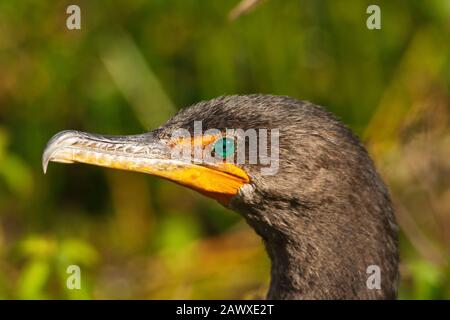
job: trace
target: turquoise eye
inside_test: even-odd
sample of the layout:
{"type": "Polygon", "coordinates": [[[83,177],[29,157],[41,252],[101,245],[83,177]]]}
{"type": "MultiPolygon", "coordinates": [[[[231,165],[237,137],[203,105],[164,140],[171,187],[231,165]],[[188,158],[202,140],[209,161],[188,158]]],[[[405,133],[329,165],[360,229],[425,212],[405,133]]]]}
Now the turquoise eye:
{"type": "Polygon", "coordinates": [[[225,158],[234,153],[235,148],[234,144],[234,140],[229,138],[223,138],[219,139],[215,142],[213,149],[216,155],[217,153],[220,157],[225,158]]]}

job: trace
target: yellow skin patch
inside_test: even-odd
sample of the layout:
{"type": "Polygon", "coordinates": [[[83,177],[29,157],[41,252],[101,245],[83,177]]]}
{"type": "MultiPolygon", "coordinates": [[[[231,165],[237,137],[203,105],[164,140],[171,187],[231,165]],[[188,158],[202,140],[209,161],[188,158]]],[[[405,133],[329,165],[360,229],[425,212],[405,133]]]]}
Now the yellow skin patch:
{"type": "MultiPolygon", "coordinates": [[[[113,144],[109,145],[105,142],[91,141],[86,139],[86,135],[78,141],[73,136],[66,140],[71,142],[64,144],[64,140],[48,145],[44,154],[44,162],[52,161],[66,163],[83,163],[116,169],[146,173],[173,181],[181,185],[188,187],[216,200],[223,204],[227,205],[232,197],[237,194],[239,189],[250,180],[246,172],[234,164],[228,163],[197,164],[177,160],[152,158],[131,152],[116,152],[113,144]],[[98,147],[102,143],[102,148],[98,147]]],[[[177,139],[168,143],[172,145],[189,143],[194,147],[196,143],[204,147],[208,146],[222,136],[220,134],[184,139],[177,139]]]]}
{"type": "Polygon", "coordinates": [[[202,146],[206,146],[212,143],[221,137],[223,136],[219,134],[220,135],[204,135],[197,137],[193,137],[187,138],[181,137],[171,140],[170,144],[174,145],[177,144],[190,144],[193,146],[198,145],[202,146]]]}

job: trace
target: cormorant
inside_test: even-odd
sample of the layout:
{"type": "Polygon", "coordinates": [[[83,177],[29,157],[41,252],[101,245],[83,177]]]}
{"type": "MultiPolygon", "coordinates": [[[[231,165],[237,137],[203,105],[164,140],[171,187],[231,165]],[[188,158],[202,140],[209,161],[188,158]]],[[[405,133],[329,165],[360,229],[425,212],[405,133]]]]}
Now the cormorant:
{"type": "MultiPolygon", "coordinates": [[[[283,96],[260,95],[222,96],[181,110],[164,125],[148,133],[130,136],[106,136],[75,131],[61,131],[50,140],[43,154],[43,167],[45,172],[49,161],[68,163],[77,162],[146,173],[165,178],[198,191],[217,200],[225,206],[241,214],[263,240],[271,262],[271,280],[267,299],[392,299],[396,297],[398,277],[397,227],[388,191],[367,152],[352,132],[329,112],[311,103],[283,96]],[[262,171],[269,166],[258,159],[249,164],[251,148],[245,150],[245,162],[233,161],[237,156],[238,139],[249,147],[249,137],[241,134],[251,129],[278,132],[278,139],[258,145],[258,152],[271,150],[272,145],[277,146],[276,169],[272,174],[262,171]],[[195,161],[174,159],[174,149],[185,146],[195,161]],[[369,284],[373,265],[379,272],[378,286],[369,284]],[[226,159],[219,161],[200,161],[207,155],[226,159]],[[226,133],[226,129],[243,129],[235,137],[226,133]],[[186,136],[172,134],[179,129],[185,129],[186,136]],[[196,121],[201,121],[201,132],[195,130],[196,121]]],[[[258,143],[264,139],[258,136],[258,143]]]]}

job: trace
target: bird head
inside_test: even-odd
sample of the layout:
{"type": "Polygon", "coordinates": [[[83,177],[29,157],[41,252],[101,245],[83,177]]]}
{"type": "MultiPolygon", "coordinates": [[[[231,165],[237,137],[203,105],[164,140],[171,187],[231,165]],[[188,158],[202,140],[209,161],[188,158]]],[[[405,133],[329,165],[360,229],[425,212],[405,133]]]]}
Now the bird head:
{"type": "Polygon", "coordinates": [[[199,192],[242,214],[247,221],[264,240],[272,263],[272,280],[269,298],[330,297],[394,297],[398,260],[396,238],[397,229],[387,189],[377,173],[367,152],[350,130],[323,108],[287,97],[263,95],[247,95],[222,97],[198,103],[182,110],[160,127],[147,133],[130,136],[109,136],[72,131],[61,131],[50,140],[43,154],[43,167],[45,173],[49,161],[67,163],[83,163],[111,168],[145,173],[170,180],[199,192]],[[366,267],[371,264],[380,265],[387,275],[386,288],[379,292],[369,292],[365,286],[366,267]]]}
{"type": "Polygon", "coordinates": [[[270,212],[255,209],[277,206],[300,206],[304,208],[313,208],[321,204],[333,201],[332,196],[340,198],[343,203],[374,174],[368,156],[352,133],[325,110],[312,104],[281,96],[260,95],[226,96],[198,103],[179,112],[159,128],[143,134],[127,136],[109,136],[70,130],[59,132],[49,141],[42,158],[44,173],[50,161],[65,163],[83,163],[111,168],[145,173],[167,179],[197,191],[241,213],[250,221],[254,220],[281,230],[292,223],[289,215],[270,217],[270,212]]]}
{"type": "Polygon", "coordinates": [[[145,173],[167,179],[200,192],[205,195],[215,199],[227,207],[234,197],[238,197],[242,187],[252,183],[253,179],[257,180],[275,165],[278,169],[278,149],[271,145],[270,136],[273,126],[271,114],[273,106],[267,103],[267,97],[256,96],[236,96],[224,97],[200,103],[182,110],[161,127],[143,134],[127,136],[100,135],[72,130],[61,131],[52,137],[48,143],[42,158],[43,169],[45,174],[49,162],[72,163],[83,163],[111,168],[145,173]],[[264,159],[258,155],[258,149],[262,150],[264,149],[264,159]],[[270,149],[277,151],[270,159],[270,149]],[[259,137],[265,134],[264,141],[259,137]]]}

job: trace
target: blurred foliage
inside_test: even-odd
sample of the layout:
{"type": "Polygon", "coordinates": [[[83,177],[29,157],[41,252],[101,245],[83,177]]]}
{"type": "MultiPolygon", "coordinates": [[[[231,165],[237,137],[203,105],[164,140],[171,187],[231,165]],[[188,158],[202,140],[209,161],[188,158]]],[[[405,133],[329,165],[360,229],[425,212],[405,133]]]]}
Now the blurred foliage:
{"type": "Polygon", "coordinates": [[[450,299],[450,182],[449,86],[450,82],[450,2],[445,0],[416,0],[376,1],[382,9],[382,30],[367,30],[366,23],[368,1],[265,0],[245,12],[239,12],[238,1],[136,0],[110,3],[88,0],[48,2],[2,0],[0,4],[0,298],[241,298],[262,297],[268,284],[269,264],[261,242],[237,215],[191,191],[165,181],[141,175],[85,166],[64,166],[53,164],[45,178],[42,173],[40,157],[47,140],[58,131],[68,128],[110,134],[135,134],[159,125],[180,107],[223,94],[256,92],[288,95],[327,106],[363,138],[391,189],[401,230],[401,278],[400,299],[450,299]],[[65,27],[67,5],[75,3],[82,8],[82,30],[72,32],[65,27]],[[82,290],[66,290],[67,265],[78,264],[82,271],[82,290]]]}

